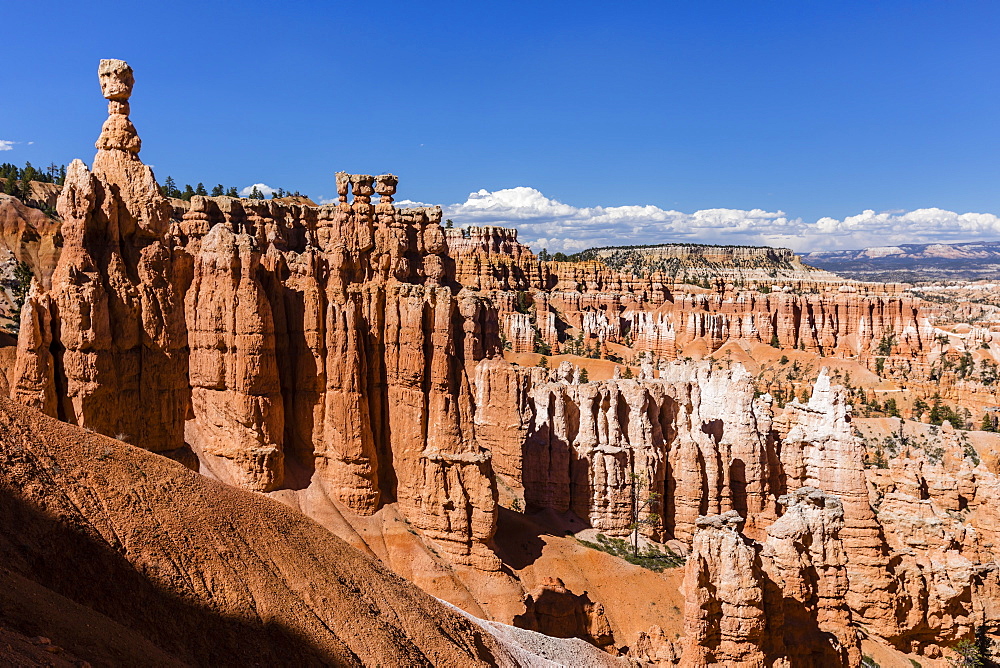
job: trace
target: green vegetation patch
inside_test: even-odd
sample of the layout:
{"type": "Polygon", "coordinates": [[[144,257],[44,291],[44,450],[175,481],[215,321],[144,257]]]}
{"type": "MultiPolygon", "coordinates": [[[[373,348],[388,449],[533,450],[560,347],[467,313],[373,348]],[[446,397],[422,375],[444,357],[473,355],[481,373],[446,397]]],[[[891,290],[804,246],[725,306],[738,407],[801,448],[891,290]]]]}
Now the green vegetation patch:
{"type": "Polygon", "coordinates": [[[621,538],[609,537],[603,534],[597,534],[595,542],[578,539],[580,543],[593,549],[599,550],[623,559],[632,564],[654,571],[659,572],[684,565],[686,559],[667,548],[661,550],[651,545],[638,550],[626,540],[621,538]]]}

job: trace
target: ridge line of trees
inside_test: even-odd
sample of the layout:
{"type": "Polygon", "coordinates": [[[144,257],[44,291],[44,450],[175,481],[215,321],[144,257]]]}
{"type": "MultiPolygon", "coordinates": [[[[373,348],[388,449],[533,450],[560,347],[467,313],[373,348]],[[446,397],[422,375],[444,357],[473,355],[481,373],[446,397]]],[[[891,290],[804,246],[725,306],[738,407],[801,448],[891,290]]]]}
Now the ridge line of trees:
{"type": "MultiPolygon", "coordinates": [[[[241,197],[236,186],[224,187],[221,183],[214,186],[210,193],[202,181],[193,187],[189,184],[185,184],[184,189],[180,189],[172,176],[167,176],[160,188],[161,193],[166,197],[170,197],[190,201],[194,195],[218,197],[223,196],[237,198],[241,197]]],[[[304,197],[299,191],[287,191],[281,187],[270,194],[272,199],[287,197],[304,197]]],[[[254,185],[248,197],[250,199],[266,199],[265,195],[254,185]]]]}
{"type": "Polygon", "coordinates": [[[40,210],[50,217],[56,217],[56,210],[45,201],[36,199],[31,182],[50,183],[60,186],[64,184],[66,173],[66,166],[52,163],[42,171],[37,170],[30,162],[26,162],[24,167],[20,168],[11,163],[0,164],[0,178],[3,182],[0,186],[0,192],[14,197],[27,206],[40,210]]]}

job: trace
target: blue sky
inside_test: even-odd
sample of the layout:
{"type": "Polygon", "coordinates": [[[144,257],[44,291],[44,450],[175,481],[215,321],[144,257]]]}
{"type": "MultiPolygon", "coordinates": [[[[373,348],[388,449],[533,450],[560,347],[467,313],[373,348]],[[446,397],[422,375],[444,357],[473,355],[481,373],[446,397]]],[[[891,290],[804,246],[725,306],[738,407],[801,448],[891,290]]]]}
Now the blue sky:
{"type": "Polygon", "coordinates": [[[526,240],[568,250],[603,243],[687,240],[778,243],[802,250],[912,241],[1000,238],[1000,76],[1000,4],[982,2],[731,2],[635,3],[541,2],[467,3],[399,2],[87,3],[83,2],[7,3],[1,31],[10,60],[0,73],[0,149],[0,161],[41,163],[90,160],[105,110],[95,75],[100,57],[125,58],[137,71],[131,116],[143,139],[142,157],[162,180],[170,174],[179,182],[247,186],[256,182],[301,191],[317,199],[334,197],[333,172],[394,172],[402,178],[398,198],[443,205],[457,223],[516,223],[526,240]]]}

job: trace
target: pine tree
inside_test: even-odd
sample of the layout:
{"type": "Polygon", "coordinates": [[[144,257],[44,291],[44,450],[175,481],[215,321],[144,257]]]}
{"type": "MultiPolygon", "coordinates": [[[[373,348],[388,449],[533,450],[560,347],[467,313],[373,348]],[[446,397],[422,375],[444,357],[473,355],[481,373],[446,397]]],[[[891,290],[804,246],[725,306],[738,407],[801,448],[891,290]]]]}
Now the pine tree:
{"type": "Polygon", "coordinates": [[[264,199],[264,196],[258,188],[254,185],[249,195],[249,199],[257,199],[259,200],[264,199]]]}
{"type": "Polygon", "coordinates": [[[11,290],[11,294],[13,298],[13,322],[8,329],[10,333],[15,334],[20,330],[20,314],[30,287],[33,276],[30,266],[23,261],[17,263],[14,269],[11,290]]]}
{"type": "Polygon", "coordinates": [[[203,183],[199,182],[196,187],[194,194],[202,196],[206,196],[208,193],[203,183]]]}
{"type": "Polygon", "coordinates": [[[632,521],[629,527],[632,537],[633,557],[637,558],[639,554],[639,532],[642,525],[656,527],[660,522],[660,516],[656,513],[648,510],[658,508],[660,501],[660,494],[651,490],[646,478],[633,472],[629,474],[631,493],[631,517],[632,521]],[[643,511],[646,511],[646,516],[642,517],[643,511]]]}
{"type": "Polygon", "coordinates": [[[993,420],[990,414],[988,412],[984,414],[981,425],[981,431],[994,432],[996,428],[993,423],[993,420]]]}
{"type": "Polygon", "coordinates": [[[162,194],[166,197],[176,197],[175,192],[177,189],[176,184],[174,180],[171,176],[167,176],[163,184],[160,189],[162,194]]]}
{"type": "Polygon", "coordinates": [[[195,194],[194,190],[190,184],[186,184],[185,189],[181,195],[181,199],[183,199],[186,201],[190,201],[195,194]]]}
{"type": "Polygon", "coordinates": [[[224,188],[221,184],[217,184],[211,191],[211,196],[216,197],[223,196],[224,192],[224,188]]]}
{"type": "Polygon", "coordinates": [[[32,181],[38,180],[38,171],[32,166],[30,162],[26,162],[25,167],[21,174],[22,186],[30,192],[30,187],[28,184],[32,181]]]}
{"type": "Polygon", "coordinates": [[[621,375],[621,379],[630,379],[634,378],[634,374],[630,366],[626,366],[625,371],[621,375]]]}
{"type": "Polygon", "coordinates": [[[537,366],[544,369],[549,369],[549,362],[548,357],[542,355],[538,362],[537,366]]]}
{"type": "Polygon", "coordinates": [[[8,172],[4,182],[3,193],[15,197],[19,198],[20,192],[16,178],[8,172]]]}
{"type": "Polygon", "coordinates": [[[582,368],[578,376],[579,381],[581,384],[585,384],[589,382],[589,376],[588,372],[586,368],[582,368]]]}
{"type": "Polygon", "coordinates": [[[884,411],[888,416],[893,417],[901,417],[898,408],[896,400],[894,398],[890,398],[885,401],[884,407],[884,411]]]}
{"type": "Polygon", "coordinates": [[[228,197],[238,198],[239,196],[238,191],[236,187],[231,187],[226,191],[225,195],[228,197]]]}

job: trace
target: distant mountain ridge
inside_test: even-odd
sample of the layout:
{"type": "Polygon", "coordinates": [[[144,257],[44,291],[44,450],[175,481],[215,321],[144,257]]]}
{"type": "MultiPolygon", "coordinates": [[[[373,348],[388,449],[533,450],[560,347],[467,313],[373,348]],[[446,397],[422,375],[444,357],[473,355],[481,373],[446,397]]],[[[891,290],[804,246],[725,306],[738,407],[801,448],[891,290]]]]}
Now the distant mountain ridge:
{"type": "Polygon", "coordinates": [[[915,282],[931,280],[968,280],[993,279],[1000,275],[1000,241],[979,241],[975,242],[908,244],[870,247],[856,250],[820,251],[803,254],[803,258],[808,264],[858,280],[897,282],[915,282]]]}
{"type": "Polygon", "coordinates": [[[769,285],[785,283],[798,285],[845,284],[845,279],[828,271],[805,264],[792,249],[766,246],[718,245],[683,243],[664,243],[664,244],[606,247],[586,249],[568,259],[579,261],[600,261],[615,270],[638,276],[650,276],[659,272],[679,280],[697,284],[718,279],[742,285],[760,284],[769,285]]]}

